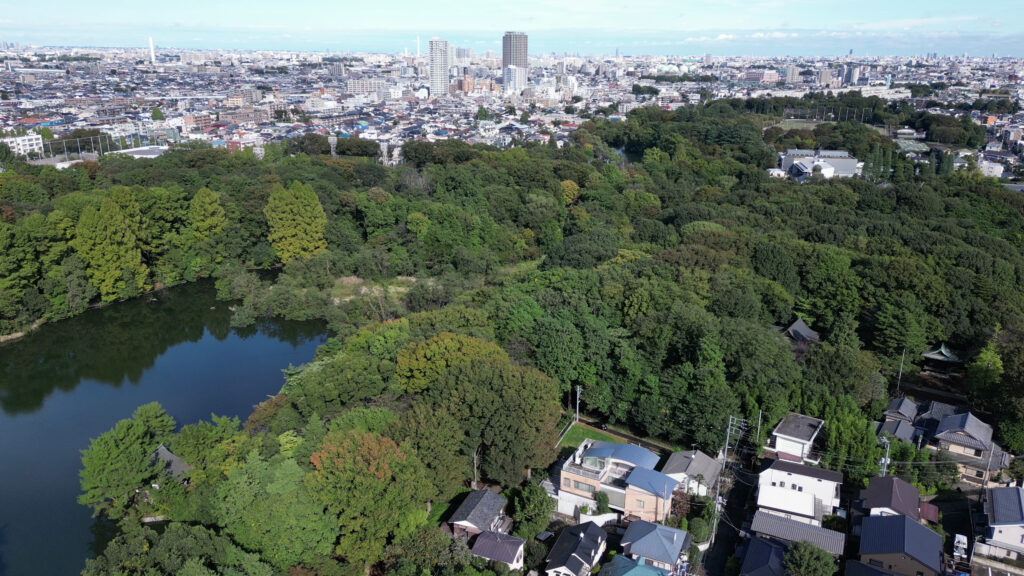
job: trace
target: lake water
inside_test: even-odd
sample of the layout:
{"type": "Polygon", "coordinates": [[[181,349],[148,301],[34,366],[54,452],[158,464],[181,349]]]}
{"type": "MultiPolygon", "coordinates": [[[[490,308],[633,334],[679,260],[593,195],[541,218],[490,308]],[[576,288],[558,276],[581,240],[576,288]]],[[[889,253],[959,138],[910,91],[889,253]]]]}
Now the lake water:
{"type": "Polygon", "coordinates": [[[322,322],[265,321],[250,329],[231,329],[228,306],[216,300],[212,283],[201,283],[167,290],[146,297],[87,312],[79,317],[45,326],[21,340],[0,346],[0,576],[79,574],[92,550],[94,523],[90,509],[76,503],[79,487],[80,452],[96,437],[146,403],[157,400],[180,425],[210,418],[210,414],[237,416],[244,421],[256,404],[279,391],[283,383],[282,369],[310,361],[326,335],[322,322]]]}

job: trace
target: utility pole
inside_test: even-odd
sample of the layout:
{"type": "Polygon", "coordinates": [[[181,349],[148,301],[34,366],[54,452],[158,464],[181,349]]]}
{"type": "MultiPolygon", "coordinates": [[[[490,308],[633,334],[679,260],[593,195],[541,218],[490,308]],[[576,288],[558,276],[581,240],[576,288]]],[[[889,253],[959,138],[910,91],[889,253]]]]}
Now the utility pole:
{"type": "Polygon", "coordinates": [[[896,392],[899,394],[902,374],[904,363],[906,350],[904,346],[899,370],[896,392]]]}
{"type": "Polygon", "coordinates": [[[880,464],[881,468],[879,476],[882,477],[886,476],[887,471],[887,467],[890,462],[890,458],[889,457],[891,444],[889,438],[884,436],[879,438],[879,441],[885,445],[886,451],[885,457],[881,459],[880,464]]]}
{"type": "Polygon", "coordinates": [[[756,438],[759,445],[758,448],[761,448],[760,444],[761,440],[760,439],[760,435],[762,419],[762,411],[759,407],[758,415],[757,434],[756,438]]]}
{"type": "Polygon", "coordinates": [[[576,412],[575,420],[578,424],[579,420],[579,408],[580,398],[581,386],[577,384],[577,386],[576,412]]]}

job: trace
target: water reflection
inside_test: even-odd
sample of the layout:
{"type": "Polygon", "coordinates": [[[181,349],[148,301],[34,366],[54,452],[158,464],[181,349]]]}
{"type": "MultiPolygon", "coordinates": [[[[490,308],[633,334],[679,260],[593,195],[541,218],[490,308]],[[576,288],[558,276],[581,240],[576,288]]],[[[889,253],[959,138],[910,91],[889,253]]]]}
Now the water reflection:
{"type": "MultiPolygon", "coordinates": [[[[75,318],[48,325],[22,339],[0,346],[0,408],[8,415],[35,412],[55,390],[71,391],[85,378],[118,387],[126,381],[136,385],[143,374],[170,347],[183,342],[197,342],[207,331],[220,342],[233,333],[230,324],[231,313],[227,303],[217,301],[212,283],[204,282],[190,286],[164,290],[153,295],[91,311],[75,318]]],[[[244,338],[257,333],[297,346],[319,337],[323,329],[322,323],[262,321],[252,328],[235,332],[244,338]]]]}

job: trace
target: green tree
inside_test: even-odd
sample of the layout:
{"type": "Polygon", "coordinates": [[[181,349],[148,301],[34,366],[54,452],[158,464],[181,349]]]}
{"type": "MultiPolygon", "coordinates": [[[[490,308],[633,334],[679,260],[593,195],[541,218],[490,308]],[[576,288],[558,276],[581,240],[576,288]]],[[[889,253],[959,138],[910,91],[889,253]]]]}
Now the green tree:
{"type": "Polygon", "coordinates": [[[142,262],[142,254],[130,223],[113,199],[109,197],[103,200],[99,210],[89,206],[85,208],[78,222],[75,237],[70,243],[86,262],[86,271],[90,281],[99,290],[102,300],[106,302],[133,296],[147,288],[148,267],[142,262]]]}
{"type": "Polygon", "coordinates": [[[834,558],[825,551],[807,542],[794,542],[788,547],[783,559],[783,566],[787,574],[793,576],[832,576],[836,571],[836,564],[834,558]]]}
{"type": "Polygon", "coordinates": [[[550,516],[555,508],[555,501],[550,498],[545,490],[538,484],[531,482],[525,485],[521,490],[516,491],[513,501],[513,516],[516,521],[515,534],[524,539],[531,541],[542,531],[547,527],[551,520],[550,516]]]}
{"type": "Polygon", "coordinates": [[[211,274],[215,265],[222,261],[224,235],[227,219],[224,209],[217,194],[204,187],[199,189],[190,202],[187,214],[187,228],[184,237],[194,256],[190,266],[197,275],[204,276],[211,274]]]}
{"type": "Polygon", "coordinates": [[[967,369],[967,383],[972,397],[986,403],[997,403],[1002,392],[1000,386],[1004,370],[1003,361],[998,349],[998,340],[999,330],[987,343],[967,369]]]}
{"type": "Polygon", "coordinates": [[[328,249],[325,234],[327,222],[326,215],[316,194],[311,187],[296,181],[287,188],[277,184],[271,190],[269,200],[264,211],[270,228],[268,239],[275,249],[281,261],[286,264],[295,259],[307,259],[328,249]]]}
{"type": "Polygon", "coordinates": [[[151,111],[151,119],[155,121],[160,121],[165,119],[165,116],[161,110],[158,106],[154,106],[151,111]]]}

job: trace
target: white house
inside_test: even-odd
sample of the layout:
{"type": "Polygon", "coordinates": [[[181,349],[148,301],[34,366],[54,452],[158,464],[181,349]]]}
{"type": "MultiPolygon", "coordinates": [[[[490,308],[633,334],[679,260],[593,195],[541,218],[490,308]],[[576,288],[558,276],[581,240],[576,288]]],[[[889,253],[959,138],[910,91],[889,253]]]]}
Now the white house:
{"type": "Polygon", "coordinates": [[[697,449],[672,453],[660,472],[680,483],[676,490],[682,490],[689,494],[705,496],[709,493],[709,486],[714,486],[722,469],[722,464],[697,449]]]}
{"type": "Polygon", "coordinates": [[[823,425],[823,420],[795,413],[791,413],[778,424],[772,434],[770,447],[778,453],[779,458],[812,463],[818,463],[811,456],[813,444],[823,425]]]}
{"type": "Polygon", "coordinates": [[[842,473],[813,467],[782,460],[775,460],[759,477],[757,506],[760,510],[820,527],[822,516],[835,514],[839,506],[839,490],[842,483],[842,473]]]}
{"type": "Polygon", "coordinates": [[[985,543],[976,544],[974,553],[997,558],[1006,558],[1012,560],[1024,559],[1024,487],[999,487],[987,489],[984,507],[988,520],[988,530],[985,543]]]}

